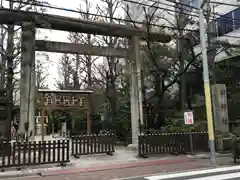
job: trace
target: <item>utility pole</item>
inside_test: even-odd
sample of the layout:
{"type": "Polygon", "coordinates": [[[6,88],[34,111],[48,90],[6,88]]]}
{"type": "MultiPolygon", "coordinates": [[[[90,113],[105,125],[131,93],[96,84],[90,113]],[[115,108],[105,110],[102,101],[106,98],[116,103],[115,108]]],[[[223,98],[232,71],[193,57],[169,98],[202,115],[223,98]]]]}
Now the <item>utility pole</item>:
{"type": "Polygon", "coordinates": [[[216,165],[215,152],[214,131],[213,122],[212,103],[211,98],[210,85],[209,76],[208,61],[206,44],[205,40],[205,36],[204,17],[204,12],[203,7],[205,3],[204,1],[201,5],[200,3],[199,17],[200,35],[200,37],[202,53],[203,74],[204,89],[205,95],[206,112],[207,116],[208,128],[209,144],[210,150],[210,161],[212,165],[216,165]]]}
{"type": "MultiPolygon", "coordinates": [[[[210,19],[212,13],[214,13],[214,4],[211,8],[210,0],[207,0],[206,4],[207,8],[206,12],[207,11],[205,18],[206,16],[207,30],[207,36],[208,48],[211,49],[215,46],[211,42],[213,38],[216,38],[216,27],[212,27],[212,25],[210,23],[211,20],[210,19]]],[[[215,63],[216,49],[215,50],[211,50],[207,53],[208,59],[208,60],[210,67],[209,66],[211,76],[210,79],[211,79],[211,83],[214,84],[216,83],[215,68],[215,63]]]]}

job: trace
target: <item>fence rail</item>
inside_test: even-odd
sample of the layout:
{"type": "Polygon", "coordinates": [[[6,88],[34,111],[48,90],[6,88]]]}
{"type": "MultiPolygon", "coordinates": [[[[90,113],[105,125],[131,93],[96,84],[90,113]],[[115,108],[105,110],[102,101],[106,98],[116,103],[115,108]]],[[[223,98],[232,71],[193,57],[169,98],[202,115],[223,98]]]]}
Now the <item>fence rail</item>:
{"type": "Polygon", "coordinates": [[[194,151],[208,151],[208,136],[206,132],[193,132],[191,133],[170,133],[150,134],[140,135],[139,138],[139,142],[138,155],[141,157],[146,157],[149,155],[154,154],[175,153],[173,152],[182,153],[187,153],[191,151],[191,141],[192,143],[192,147],[194,151]]]}
{"type": "Polygon", "coordinates": [[[72,156],[76,157],[77,158],[82,155],[95,154],[100,154],[105,153],[109,155],[111,155],[115,152],[115,148],[114,147],[116,143],[115,135],[113,134],[102,134],[98,135],[86,135],[72,136],[72,156]]]}
{"type": "MultiPolygon", "coordinates": [[[[7,168],[11,167],[15,167],[19,168],[23,166],[39,165],[46,164],[52,164],[59,163],[62,165],[66,165],[64,164],[70,162],[69,153],[69,140],[59,140],[57,141],[48,141],[40,142],[42,141],[36,142],[37,141],[31,142],[26,142],[22,143],[18,142],[14,142],[11,149],[11,153],[2,153],[0,161],[0,168],[4,171],[6,167],[7,168]]],[[[10,142],[4,142],[2,145],[5,147],[11,146],[10,142]]],[[[9,149],[5,149],[2,151],[6,151],[9,149]]]]}

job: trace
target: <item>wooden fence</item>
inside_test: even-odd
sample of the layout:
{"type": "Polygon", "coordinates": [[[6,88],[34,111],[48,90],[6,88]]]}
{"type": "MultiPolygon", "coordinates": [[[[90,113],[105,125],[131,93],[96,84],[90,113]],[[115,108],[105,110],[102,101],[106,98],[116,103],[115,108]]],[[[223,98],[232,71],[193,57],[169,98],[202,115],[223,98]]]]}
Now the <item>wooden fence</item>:
{"type": "Polygon", "coordinates": [[[193,146],[193,150],[197,152],[208,152],[210,151],[209,146],[209,141],[208,132],[196,132],[192,133],[193,146]]]}
{"type": "Polygon", "coordinates": [[[77,158],[82,155],[95,154],[100,154],[105,153],[109,155],[111,155],[115,152],[115,148],[114,148],[116,143],[115,136],[114,134],[101,134],[99,135],[83,135],[73,136],[72,139],[72,156],[76,157],[77,158]]]}
{"type": "MultiPolygon", "coordinates": [[[[40,142],[42,141],[36,142],[37,141],[31,142],[26,142],[22,143],[18,142],[14,142],[11,149],[11,153],[6,153],[3,152],[1,156],[0,157],[0,167],[2,171],[5,171],[5,168],[13,167],[17,167],[19,169],[23,166],[39,165],[46,164],[50,164],[61,163],[59,164],[64,165],[69,162],[70,162],[69,154],[69,140],[59,140],[57,141],[48,141],[40,142]]],[[[2,144],[3,146],[7,147],[11,146],[10,142],[6,142],[2,144]]],[[[9,147],[8,149],[4,149],[4,151],[9,151],[9,147]]]]}
{"type": "Polygon", "coordinates": [[[190,133],[170,133],[150,134],[140,135],[139,138],[139,142],[138,155],[141,157],[146,157],[149,155],[154,154],[175,153],[189,153],[191,150],[191,145],[193,150],[194,151],[208,151],[208,136],[206,132],[194,132],[190,133]]]}
{"type": "MultiPolygon", "coordinates": [[[[61,163],[59,164],[64,165],[70,161],[70,154],[78,159],[81,155],[96,154],[100,154],[105,153],[112,156],[115,151],[116,138],[114,134],[101,134],[99,135],[82,135],[72,136],[71,148],[70,145],[70,140],[65,140],[37,142],[23,142],[25,143],[16,142],[12,144],[4,141],[0,141],[1,154],[0,155],[0,168],[3,172],[6,168],[15,167],[19,169],[24,166],[40,165],[45,164],[52,164],[61,163]]],[[[196,133],[175,133],[147,134],[139,136],[139,148],[138,152],[139,156],[145,157],[152,154],[156,154],[171,153],[175,152],[180,153],[187,153],[191,151],[191,146],[194,151],[208,151],[208,136],[206,132],[200,132],[196,133]]]]}

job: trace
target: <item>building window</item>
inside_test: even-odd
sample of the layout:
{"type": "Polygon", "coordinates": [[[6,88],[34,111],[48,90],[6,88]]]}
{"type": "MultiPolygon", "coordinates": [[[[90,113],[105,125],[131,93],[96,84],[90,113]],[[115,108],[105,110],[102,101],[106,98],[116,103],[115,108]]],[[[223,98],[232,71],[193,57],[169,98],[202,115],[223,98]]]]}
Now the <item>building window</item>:
{"type": "Polygon", "coordinates": [[[82,107],[84,106],[84,97],[80,97],[79,100],[79,106],[82,107]]]}
{"type": "Polygon", "coordinates": [[[47,104],[52,104],[53,103],[52,96],[49,95],[47,98],[47,104]]]}
{"type": "Polygon", "coordinates": [[[55,97],[55,103],[56,105],[60,105],[61,103],[61,96],[57,95],[55,97]]]}
{"type": "Polygon", "coordinates": [[[63,101],[64,105],[69,105],[69,96],[63,96],[63,101]]]}
{"type": "Polygon", "coordinates": [[[72,96],[72,105],[77,105],[78,103],[78,98],[76,96],[72,96]]]}

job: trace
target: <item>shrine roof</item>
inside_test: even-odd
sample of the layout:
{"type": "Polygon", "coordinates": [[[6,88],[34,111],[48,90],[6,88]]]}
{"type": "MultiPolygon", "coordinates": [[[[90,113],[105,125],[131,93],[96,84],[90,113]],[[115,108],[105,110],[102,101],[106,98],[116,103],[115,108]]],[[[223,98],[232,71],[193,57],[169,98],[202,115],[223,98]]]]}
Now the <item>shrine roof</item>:
{"type": "Polygon", "coordinates": [[[86,89],[72,90],[55,90],[43,89],[39,89],[38,92],[43,93],[64,93],[68,94],[66,93],[77,94],[90,94],[94,92],[91,90],[86,89]]]}

